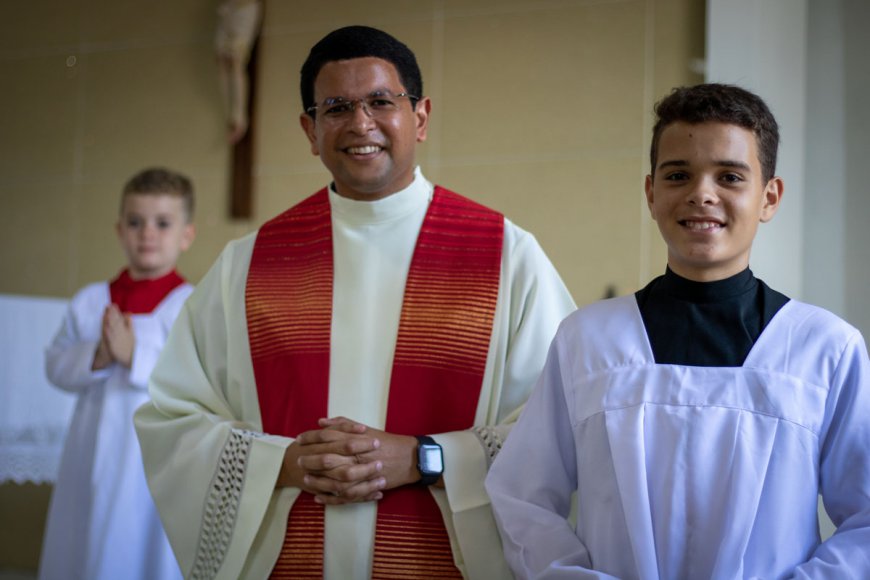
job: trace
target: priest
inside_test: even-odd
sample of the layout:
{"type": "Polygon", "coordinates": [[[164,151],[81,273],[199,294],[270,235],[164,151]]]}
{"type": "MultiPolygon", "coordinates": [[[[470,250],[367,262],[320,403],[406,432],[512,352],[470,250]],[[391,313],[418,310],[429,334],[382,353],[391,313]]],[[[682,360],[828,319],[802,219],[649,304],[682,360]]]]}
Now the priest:
{"type": "Polygon", "coordinates": [[[360,578],[407,577],[488,579],[509,576],[482,481],[543,365],[547,346],[560,320],[574,308],[567,290],[535,239],[495,211],[428,181],[415,163],[416,144],[425,140],[431,108],[414,55],[403,43],[377,29],[353,25],[330,33],[313,47],[301,71],[302,113],[299,120],[312,149],[332,175],[332,183],[246,237],[230,243],[185,306],[150,382],[151,401],[135,417],[150,486],[185,576],[197,578],[360,578]]]}

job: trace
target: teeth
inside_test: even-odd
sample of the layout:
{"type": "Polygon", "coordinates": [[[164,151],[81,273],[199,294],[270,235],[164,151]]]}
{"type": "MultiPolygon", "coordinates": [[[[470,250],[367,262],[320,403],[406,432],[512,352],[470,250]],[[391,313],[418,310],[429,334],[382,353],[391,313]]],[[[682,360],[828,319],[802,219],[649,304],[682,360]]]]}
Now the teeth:
{"type": "Polygon", "coordinates": [[[346,150],[351,154],[362,155],[369,154],[378,152],[381,148],[377,146],[371,145],[370,146],[356,147],[351,147],[346,150]]]}
{"type": "Polygon", "coordinates": [[[712,229],[720,227],[720,223],[709,221],[685,221],[684,224],[686,227],[692,230],[703,230],[712,229]]]}

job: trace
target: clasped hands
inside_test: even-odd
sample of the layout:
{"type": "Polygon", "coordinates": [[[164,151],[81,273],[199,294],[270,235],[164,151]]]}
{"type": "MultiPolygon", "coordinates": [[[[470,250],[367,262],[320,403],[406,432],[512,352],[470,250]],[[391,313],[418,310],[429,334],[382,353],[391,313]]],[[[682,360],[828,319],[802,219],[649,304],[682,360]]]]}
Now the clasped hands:
{"type": "Polygon", "coordinates": [[[383,491],[418,481],[421,477],[416,466],[416,437],[388,433],[342,417],[319,419],[319,428],[301,433],[286,451],[277,486],[294,486],[313,494],[318,503],[331,505],[380,500],[383,496],[383,491]]]}
{"type": "Polygon", "coordinates": [[[135,335],[133,331],[131,317],[121,312],[117,305],[109,303],[104,312],[101,328],[101,338],[93,359],[92,370],[98,370],[107,367],[114,362],[118,362],[129,369],[132,364],[132,360],[135,343],[135,335]]]}

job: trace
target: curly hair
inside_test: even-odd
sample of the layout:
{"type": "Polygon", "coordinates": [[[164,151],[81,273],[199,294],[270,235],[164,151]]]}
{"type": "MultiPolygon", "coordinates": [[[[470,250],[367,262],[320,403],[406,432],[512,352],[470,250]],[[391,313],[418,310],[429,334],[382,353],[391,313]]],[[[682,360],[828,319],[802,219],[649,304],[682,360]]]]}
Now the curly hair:
{"type": "Polygon", "coordinates": [[[657,161],[658,147],[661,136],[666,127],[677,122],[692,124],[711,122],[719,122],[735,125],[753,132],[756,138],[763,179],[768,182],[775,174],[779,137],[778,123],[765,103],[758,95],[734,85],[710,83],[677,88],[655,105],[656,122],[654,126],[650,152],[651,175],[654,175],[657,161]]]}

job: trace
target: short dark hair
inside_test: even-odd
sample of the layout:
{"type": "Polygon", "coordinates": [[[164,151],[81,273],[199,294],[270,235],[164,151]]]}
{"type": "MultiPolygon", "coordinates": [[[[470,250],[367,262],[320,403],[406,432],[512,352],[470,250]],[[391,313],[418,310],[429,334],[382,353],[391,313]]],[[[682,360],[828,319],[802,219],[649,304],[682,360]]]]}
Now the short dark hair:
{"type": "Polygon", "coordinates": [[[142,170],[129,179],[125,185],[122,193],[121,206],[122,212],[124,202],[128,195],[138,194],[143,195],[160,195],[165,194],[181,198],[188,223],[193,220],[194,200],[194,192],[191,180],[180,173],[164,168],[157,167],[142,170]]]}
{"type": "MultiPolygon", "coordinates": [[[[367,57],[375,57],[390,62],[396,69],[405,91],[418,98],[423,96],[423,85],[422,76],[414,54],[407,46],[392,36],[380,30],[365,26],[348,26],[331,32],[313,46],[301,70],[300,88],[303,110],[307,110],[314,105],[314,85],[316,78],[323,66],[329,62],[367,57]]],[[[416,104],[416,99],[411,99],[412,109],[416,104]]]]}
{"type": "Polygon", "coordinates": [[[773,115],[763,100],[757,95],[738,86],[725,84],[710,83],[676,88],[655,106],[656,122],[654,126],[650,151],[651,174],[654,175],[656,167],[659,141],[665,128],[673,123],[680,122],[691,124],[710,122],[720,122],[739,126],[753,132],[756,138],[759,160],[761,165],[763,178],[766,183],[775,175],[779,135],[778,125],[773,115]]]}

